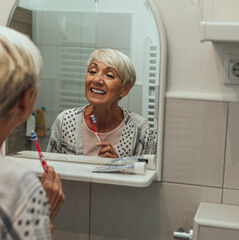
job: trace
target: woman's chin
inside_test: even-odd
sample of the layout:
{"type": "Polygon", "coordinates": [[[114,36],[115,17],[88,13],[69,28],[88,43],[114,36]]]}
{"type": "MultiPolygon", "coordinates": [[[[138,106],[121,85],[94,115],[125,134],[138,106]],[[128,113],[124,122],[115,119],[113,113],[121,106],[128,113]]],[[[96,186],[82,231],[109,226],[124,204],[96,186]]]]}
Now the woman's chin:
{"type": "Polygon", "coordinates": [[[88,99],[89,103],[91,103],[93,105],[97,106],[101,106],[102,105],[103,106],[108,104],[104,101],[97,99],[93,99],[95,100],[90,99],[89,101],[88,99]]]}
{"type": "Polygon", "coordinates": [[[111,99],[107,98],[104,96],[88,96],[87,99],[89,103],[95,106],[102,106],[109,107],[113,105],[117,105],[116,101],[115,99],[111,99]]]}

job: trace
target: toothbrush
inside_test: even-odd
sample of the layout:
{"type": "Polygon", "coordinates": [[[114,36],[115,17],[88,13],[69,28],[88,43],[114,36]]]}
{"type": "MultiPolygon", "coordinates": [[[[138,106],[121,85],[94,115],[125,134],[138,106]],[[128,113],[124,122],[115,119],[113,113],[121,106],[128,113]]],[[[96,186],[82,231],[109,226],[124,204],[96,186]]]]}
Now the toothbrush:
{"type": "Polygon", "coordinates": [[[45,158],[42,153],[38,142],[38,137],[35,131],[33,129],[31,132],[31,138],[34,143],[35,143],[39,156],[39,158],[41,162],[41,164],[43,168],[46,173],[48,172],[48,168],[45,158]]]}
{"type": "Polygon", "coordinates": [[[98,132],[97,132],[94,124],[96,123],[96,119],[95,119],[94,115],[90,115],[89,118],[91,123],[96,136],[100,143],[101,141],[102,143],[102,140],[98,132]]]}

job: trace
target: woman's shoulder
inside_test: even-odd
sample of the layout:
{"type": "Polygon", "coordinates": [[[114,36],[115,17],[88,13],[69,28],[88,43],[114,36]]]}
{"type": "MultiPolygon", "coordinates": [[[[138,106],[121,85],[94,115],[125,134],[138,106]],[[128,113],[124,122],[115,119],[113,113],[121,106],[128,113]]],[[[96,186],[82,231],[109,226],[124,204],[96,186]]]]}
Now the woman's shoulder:
{"type": "Polygon", "coordinates": [[[36,189],[42,189],[40,181],[34,173],[20,164],[17,163],[5,158],[2,156],[0,156],[1,167],[0,170],[0,187],[1,191],[0,206],[2,205],[9,206],[9,211],[11,211],[11,207],[28,192],[33,188],[36,189]],[[11,201],[10,202],[7,200],[11,199],[11,201]]]}
{"type": "Polygon", "coordinates": [[[126,109],[127,108],[122,108],[124,115],[125,119],[130,118],[133,120],[137,121],[138,122],[147,122],[147,120],[142,116],[136,113],[126,109]]]}
{"type": "Polygon", "coordinates": [[[57,122],[62,122],[63,120],[74,119],[79,116],[83,113],[85,107],[79,107],[77,108],[68,109],[61,111],[63,112],[59,113],[56,119],[57,122]]]}
{"type": "Polygon", "coordinates": [[[1,168],[0,169],[0,184],[4,183],[4,181],[8,182],[12,184],[19,184],[22,179],[27,178],[30,180],[37,180],[38,182],[38,179],[34,173],[20,164],[7,159],[0,155],[1,168]]]}
{"type": "Polygon", "coordinates": [[[137,126],[148,125],[148,121],[142,116],[134,112],[128,110],[124,108],[122,108],[124,114],[125,120],[125,122],[126,124],[131,122],[133,124],[137,126]]]}
{"type": "Polygon", "coordinates": [[[84,110],[86,106],[82,107],[80,107],[68,109],[62,111],[59,115],[68,115],[73,117],[73,116],[81,114],[84,110]]]}
{"type": "Polygon", "coordinates": [[[10,175],[15,175],[14,178],[18,178],[22,175],[26,174],[27,171],[29,171],[20,164],[10,160],[0,155],[0,160],[1,164],[0,173],[1,171],[0,177],[1,177],[4,175],[2,174],[7,175],[12,174],[10,175]],[[17,170],[17,171],[14,170],[18,169],[17,170]]]}
{"type": "MultiPolygon", "coordinates": [[[[29,238],[33,239],[36,233],[41,233],[45,236],[44,239],[50,239],[50,231],[48,226],[49,218],[49,212],[48,199],[46,194],[42,186],[40,181],[36,175],[28,169],[21,165],[3,157],[4,156],[0,156],[0,161],[1,165],[0,172],[0,206],[1,212],[5,217],[8,221],[9,227],[14,226],[15,233],[19,238],[16,239],[23,239],[27,230],[29,234],[29,238]],[[29,220],[29,224],[24,226],[16,223],[21,223],[26,220],[29,220]],[[40,219],[47,224],[39,225],[35,224],[36,221],[40,221],[40,219]]],[[[0,228],[5,229],[5,225],[1,226],[0,222],[0,228]]]]}

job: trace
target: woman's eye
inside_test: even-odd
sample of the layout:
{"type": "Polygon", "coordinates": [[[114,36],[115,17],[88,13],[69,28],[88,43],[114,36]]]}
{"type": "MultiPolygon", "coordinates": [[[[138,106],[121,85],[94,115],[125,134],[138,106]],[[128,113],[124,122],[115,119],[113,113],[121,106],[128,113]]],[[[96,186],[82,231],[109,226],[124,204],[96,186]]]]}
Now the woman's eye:
{"type": "Polygon", "coordinates": [[[106,76],[112,79],[114,79],[114,75],[108,74],[106,76]]]}
{"type": "Polygon", "coordinates": [[[89,70],[87,71],[91,74],[95,74],[97,72],[93,70],[89,70]]]}

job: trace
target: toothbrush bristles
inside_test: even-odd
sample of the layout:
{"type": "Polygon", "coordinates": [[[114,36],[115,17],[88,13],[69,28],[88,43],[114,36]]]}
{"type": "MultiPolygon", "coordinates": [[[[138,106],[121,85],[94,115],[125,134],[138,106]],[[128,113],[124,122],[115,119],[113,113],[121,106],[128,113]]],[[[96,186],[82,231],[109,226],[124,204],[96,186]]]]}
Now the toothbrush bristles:
{"type": "Polygon", "coordinates": [[[37,135],[33,129],[31,132],[31,136],[33,141],[38,141],[38,139],[37,135]]]}
{"type": "Polygon", "coordinates": [[[90,115],[90,117],[94,124],[95,122],[96,124],[96,120],[94,116],[95,115],[90,115]]]}

